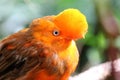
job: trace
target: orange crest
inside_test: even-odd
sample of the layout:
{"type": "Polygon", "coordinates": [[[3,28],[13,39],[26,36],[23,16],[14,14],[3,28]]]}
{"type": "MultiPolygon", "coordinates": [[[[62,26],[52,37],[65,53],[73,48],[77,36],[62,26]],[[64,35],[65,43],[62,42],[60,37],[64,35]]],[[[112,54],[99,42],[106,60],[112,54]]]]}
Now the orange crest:
{"type": "Polygon", "coordinates": [[[79,10],[75,9],[67,9],[57,15],[55,17],[54,22],[61,30],[63,35],[67,36],[72,39],[74,39],[83,38],[86,33],[88,28],[88,24],[87,23],[86,18],[79,10]]]}

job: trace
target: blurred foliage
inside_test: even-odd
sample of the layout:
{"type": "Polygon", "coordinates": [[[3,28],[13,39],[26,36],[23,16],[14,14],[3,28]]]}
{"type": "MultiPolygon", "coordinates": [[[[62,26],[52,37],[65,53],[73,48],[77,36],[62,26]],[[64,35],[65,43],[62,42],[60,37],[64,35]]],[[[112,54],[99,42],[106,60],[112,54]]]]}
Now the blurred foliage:
{"type": "MultiPolygon", "coordinates": [[[[25,27],[28,27],[30,23],[34,18],[38,18],[47,15],[54,15],[58,13],[67,8],[76,8],[86,15],[87,21],[88,19],[89,28],[88,32],[85,38],[86,39],[84,39],[77,41],[77,43],[79,50],[81,54],[80,63],[80,65],[78,65],[78,72],[85,69],[89,68],[91,66],[98,64],[107,60],[109,60],[109,57],[106,55],[110,54],[105,52],[109,51],[109,46],[111,45],[120,50],[120,38],[119,34],[120,28],[120,0],[78,0],[10,0],[12,1],[6,0],[0,0],[0,37],[1,39],[6,36],[11,34],[25,27]],[[112,19],[112,23],[110,24],[116,24],[114,25],[118,27],[115,27],[118,31],[116,31],[115,37],[111,36],[112,32],[111,34],[112,30],[106,25],[110,25],[109,23],[109,19],[111,21],[112,19]],[[111,13],[108,17],[104,15],[108,14],[108,16],[110,12],[111,13]],[[105,19],[108,19],[108,22],[105,22],[105,19]]],[[[113,28],[114,29],[114,26],[112,26],[113,28]]]]}

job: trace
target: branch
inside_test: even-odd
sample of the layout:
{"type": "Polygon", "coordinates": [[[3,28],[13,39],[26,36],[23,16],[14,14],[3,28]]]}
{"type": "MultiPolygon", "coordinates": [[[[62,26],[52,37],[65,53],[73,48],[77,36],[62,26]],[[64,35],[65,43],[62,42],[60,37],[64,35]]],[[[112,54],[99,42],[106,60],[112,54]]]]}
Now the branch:
{"type": "MultiPolygon", "coordinates": [[[[105,80],[106,76],[107,78],[111,73],[112,69],[111,64],[112,62],[107,62],[102,64],[101,64],[97,66],[91,68],[86,71],[79,74],[75,76],[72,77],[71,76],[69,80],[105,80]]],[[[114,64],[115,72],[116,73],[120,72],[120,59],[118,59],[114,61],[113,64],[114,64]]],[[[117,76],[116,74],[115,78],[117,76]]],[[[118,80],[117,77],[116,80],[118,80]]]]}

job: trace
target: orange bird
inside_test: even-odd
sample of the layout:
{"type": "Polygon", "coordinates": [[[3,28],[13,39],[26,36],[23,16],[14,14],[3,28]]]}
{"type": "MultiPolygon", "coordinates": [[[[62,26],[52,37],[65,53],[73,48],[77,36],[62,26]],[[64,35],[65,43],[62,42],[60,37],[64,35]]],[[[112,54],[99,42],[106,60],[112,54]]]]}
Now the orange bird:
{"type": "Polygon", "coordinates": [[[29,27],[30,28],[24,29],[7,37],[0,42],[0,80],[68,80],[69,76],[74,72],[78,63],[79,57],[78,51],[74,40],[76,40],[84,37],[87,31],[88,27],[87,22],[85,17],[80,11],[76,9],[71,8],[65,10],[57,15],[49,16],[44,17],[33,20],[29,27]]]}

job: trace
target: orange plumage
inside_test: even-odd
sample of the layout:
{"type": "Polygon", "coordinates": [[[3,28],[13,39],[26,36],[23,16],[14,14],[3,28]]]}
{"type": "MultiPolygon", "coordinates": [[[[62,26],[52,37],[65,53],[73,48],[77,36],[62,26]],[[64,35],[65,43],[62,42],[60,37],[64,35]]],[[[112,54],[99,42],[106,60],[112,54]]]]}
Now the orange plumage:
{"type": "Polygon", "coordinates": [[[67,80],[69,77],[74,71],[75,70],[78,63],[79,57],[78,51],[74,40],[81,38],[83,38],[87,31],[88,26],[87,23],[85,16],[78,10],[76,9],[67,9],[57,15],[51,16],[47,16],[42,18],[34,19],[29,28],[22,30],[4,39],[0,42],[0,80],[48,80],[67,80]]]}

